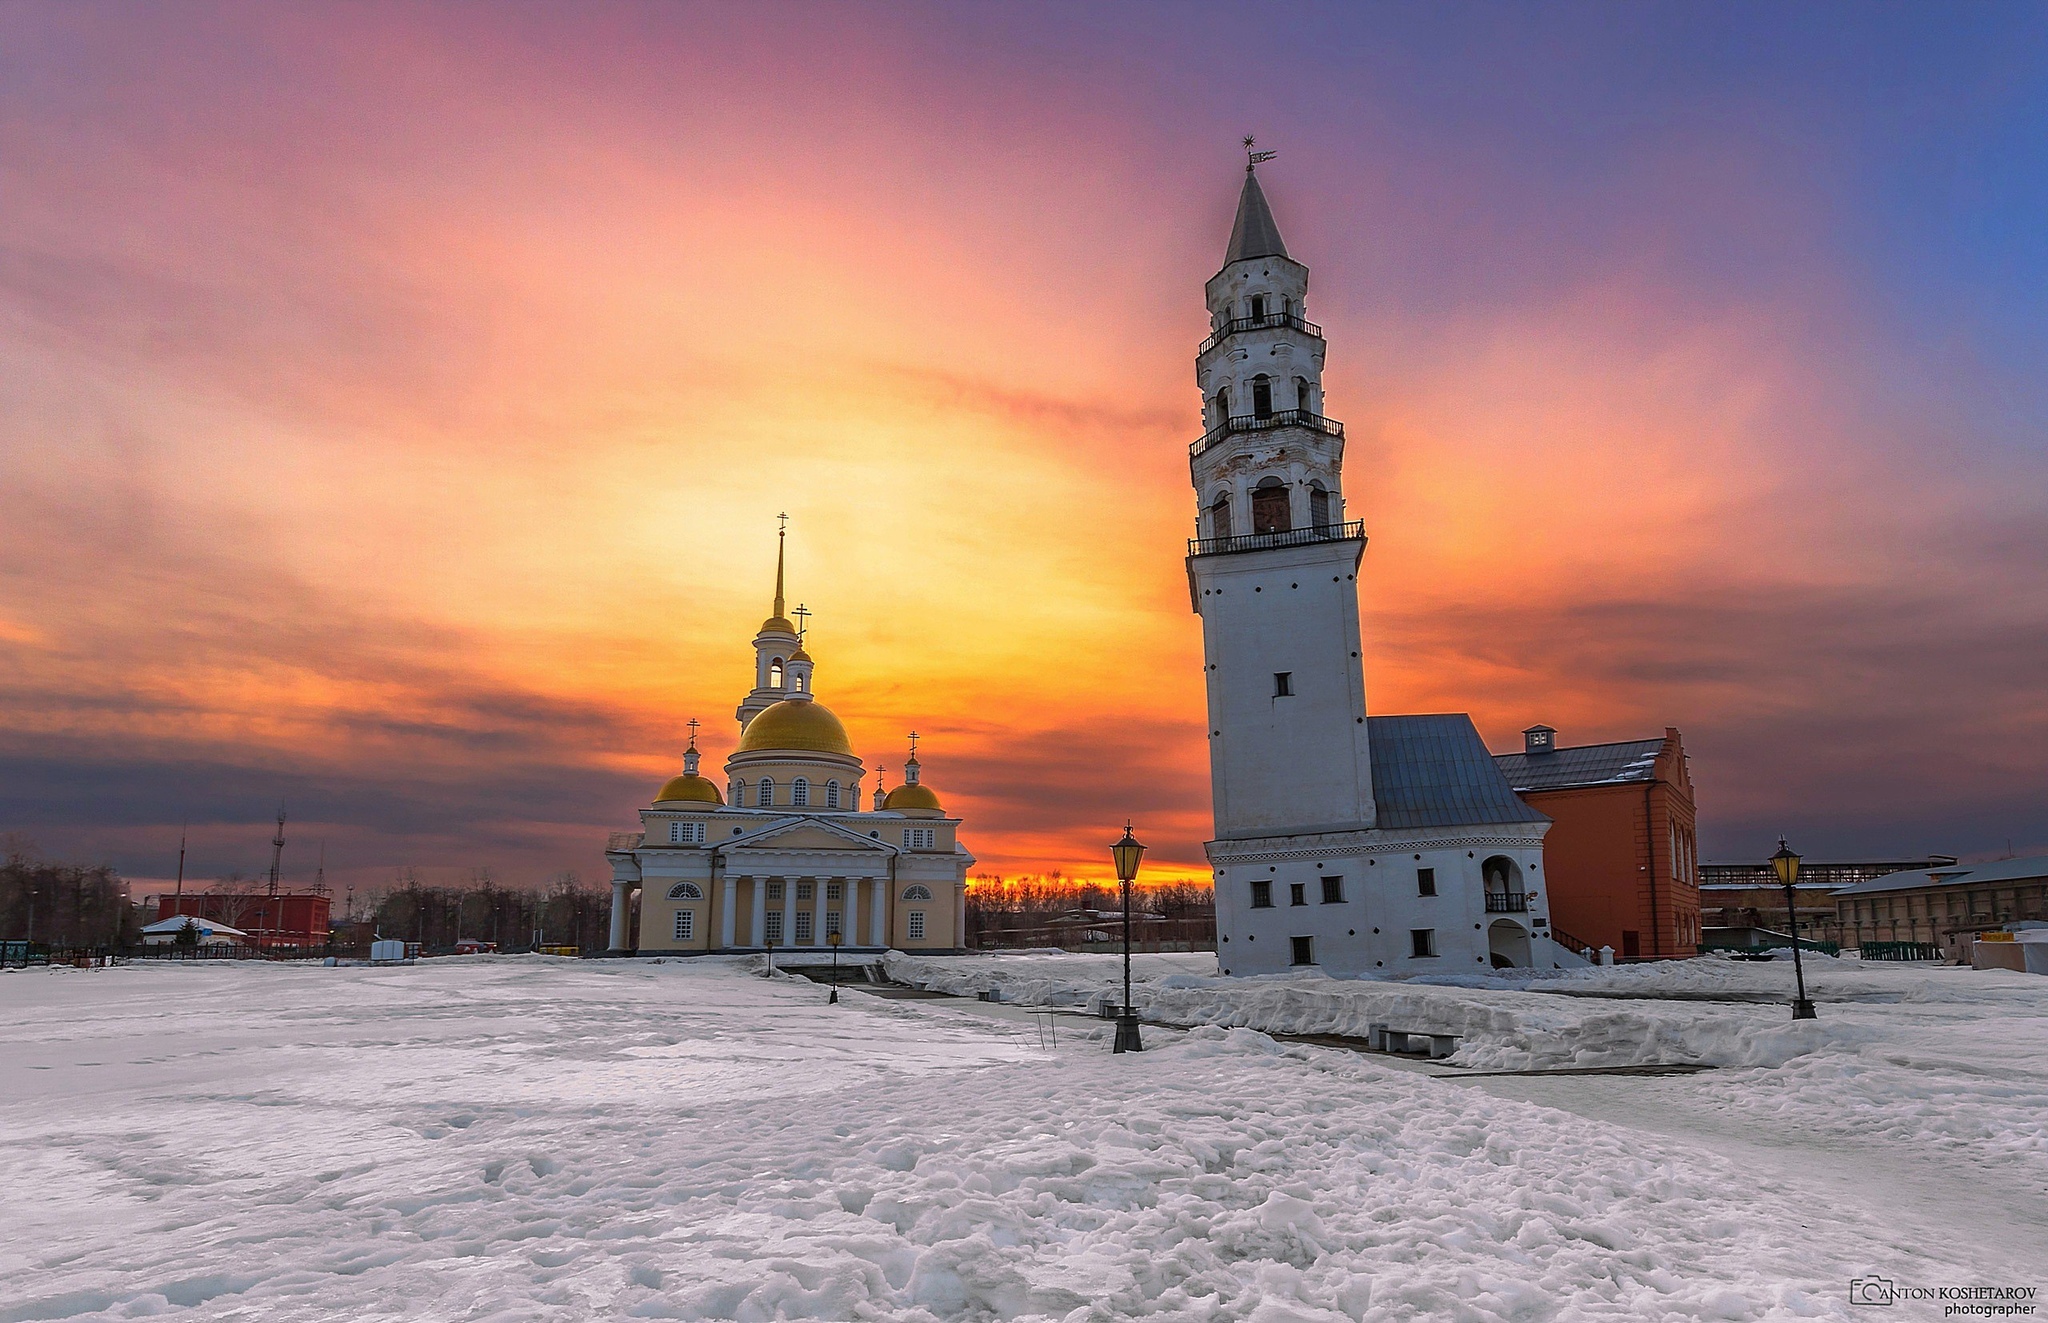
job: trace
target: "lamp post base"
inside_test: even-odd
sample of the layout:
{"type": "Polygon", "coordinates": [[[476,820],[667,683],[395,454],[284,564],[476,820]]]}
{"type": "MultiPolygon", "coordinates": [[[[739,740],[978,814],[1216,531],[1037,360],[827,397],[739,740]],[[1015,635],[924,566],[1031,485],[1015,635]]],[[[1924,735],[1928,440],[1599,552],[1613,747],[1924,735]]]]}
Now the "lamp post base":
{"type": "Polygon", "coordinates": [[[1793,1002],[1792,1018],[1796,1020],[1807,1019],[1816,1019],[1817,1015],[1814,1004],[1810,999],[1800,998],[1793,1002]]]}
{"type": "Polygon", "coordinates": [[[828,998],[828,1004],[837,1004],[839,999],[837,987],[835,985],[832,989],[828,998]]]}
{"type": "Polygon", "coordinates": [[[1140,1034],[1140,1021],[1136,1015],[1126,1010],[1116,1017],[1116,1029],[1113,1047],[1113,1054],[1128,1052],[1138,1052],[1143,1050],[1140,1034]]]}

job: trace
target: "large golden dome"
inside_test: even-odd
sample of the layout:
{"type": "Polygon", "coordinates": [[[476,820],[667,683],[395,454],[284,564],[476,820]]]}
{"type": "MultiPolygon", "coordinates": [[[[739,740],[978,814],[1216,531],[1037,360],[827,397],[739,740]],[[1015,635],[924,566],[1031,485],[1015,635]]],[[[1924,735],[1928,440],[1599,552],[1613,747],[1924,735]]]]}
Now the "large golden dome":
{"type": "Polygon", "coordinates": [[[934,791],[921,783],[900,785],[886,795],[884,806],[886,810],[917,809],[940,810],[941,804],[934,791]]]}
{"type": "Polygon", "coordinates": [[[737,752],[793,750],[855,756],[843,725],[829,709],[814,700],[789,699],[777,702],[756,715],[747,726],[738,746],[737,752]]]}
{"type": "Polygon", "coordinates": [[[654,803],[673,802],[699,802],[718,805],[723,803],[722,795],[714,783],[700,775],[683,774],[670,779],[655,796],[654,803]]]}

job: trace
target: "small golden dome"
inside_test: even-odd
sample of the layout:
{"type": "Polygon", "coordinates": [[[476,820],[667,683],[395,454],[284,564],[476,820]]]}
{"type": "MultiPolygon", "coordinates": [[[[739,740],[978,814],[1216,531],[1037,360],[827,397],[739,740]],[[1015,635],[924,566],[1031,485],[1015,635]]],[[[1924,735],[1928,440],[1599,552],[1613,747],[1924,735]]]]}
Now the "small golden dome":
{"type": "Polygon", "coordinates": [[[700,775],[682,774],[667,781],[654,798],[654,802],[658,804],[666,802],[697,802],[719,805],[723,803],[722,796],[716,785],[700,775]]]}
{"type": "Polygon", "coordinates": [[[778,615],[771,617],[764,621],[758,632],[762,633],[775,632],[792,635],[797,633],[795,626],[785,617],[778,615]]]}
{"type": "Polygon", "coordinates": [[[791,655],[788,660],[792,662],[811,662],[812,658],[800,645],[791,655]]]}
{"type": "Polygon", "coordinates": [[[795,750],[854,756],[846,731],[837,717],[823,705],[812,700],[786,699],[765,708],[748,723],[736,752],[795,750]]]}
{"type": "Polygon", "coordinates": [[[929,787],[921,784],[902,784],[887,794],[884,805],[885,809],[892,810],[914,809],[941,810],[941,804],[935,793],[929,787]]]}

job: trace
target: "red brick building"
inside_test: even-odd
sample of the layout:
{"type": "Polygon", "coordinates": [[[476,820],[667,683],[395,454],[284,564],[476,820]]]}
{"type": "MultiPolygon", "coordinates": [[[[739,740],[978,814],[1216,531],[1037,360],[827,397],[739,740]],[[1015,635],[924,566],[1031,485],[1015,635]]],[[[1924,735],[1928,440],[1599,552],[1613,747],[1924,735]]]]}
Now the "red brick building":
{"type": "Polygon", "coordinates": [[[1555,938],[1573,948],[1611,946],[1620,960],[1694,956],[1701,931],[1695,797],[1679,731],[1668,727],[1661,738],[1565,748],[1556,747],[1554,728],[1537,726],[1525,731],[1525,751],[1496,756],[1496,762],[1522,799],[1554,820],[1542,848],[1555,938]]]}
{"type": "Polygon", "coordinates": [[[257,892],[249,893],[187,893],[181,896],[159,895],[157,920],[184,914],[223,923],[248,933],[257,947],[324,947],[329,941],[330,896],[324,892],[257,892]]]}

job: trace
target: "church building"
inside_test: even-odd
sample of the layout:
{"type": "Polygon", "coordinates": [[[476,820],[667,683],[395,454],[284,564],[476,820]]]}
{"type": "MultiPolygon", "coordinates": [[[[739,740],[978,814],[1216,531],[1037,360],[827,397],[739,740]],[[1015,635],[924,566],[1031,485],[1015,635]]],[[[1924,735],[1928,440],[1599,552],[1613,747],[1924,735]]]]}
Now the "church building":
{"type": "Polygon", "coordinates": [[[815,665],[800,630],[785,614],[783,553],[779,542],[773,611],[754,637],[754,686],[736,709],[740,739],[726,763],[724,789],[703,775],[693,733],[680,773],[660,787],[640,813],[641,831],[615,834],[605,854],[612,870],[611,950],[615,953],[692,953],[791,950],[824,953],[837,933],[841,952],[873,954],[890,948],[926,953],[960,951],[965,945],[965,879],[975,860],[957,840],[960,819],[947,815],[937,794],[923,782],[913,733],[901,786],[885,791],[878,768],[870,809],[861,809],[865,768],[838,717],[815,697],[815,665]]]}
{"type": "Polygon", "coordinates": [[[1348,518],[1342,478],[1344,427],[1325,413],[1322,378],[1326,346],[1320,327],[1307,319],[1308,268],[1289,256],[1255,172],[1261,152],[1250,159],[1223,266],[1205,287],[1212,330],[1195,357],[1207,431],[1190,447],[1198,526],[1185,559],[1193,608],[1202,618],[1215,836],[1205,847],[1213,870],[1222,973],[1247,976],[1312,965],[1336,974],[1451,972],[1585,963],[1550,940],[1541,847],[1549,819],[1515,796],[1467,715],[1368,716],[1362,663],[1358,580],[1367,539],[1361,521],[1348,518]]]}

